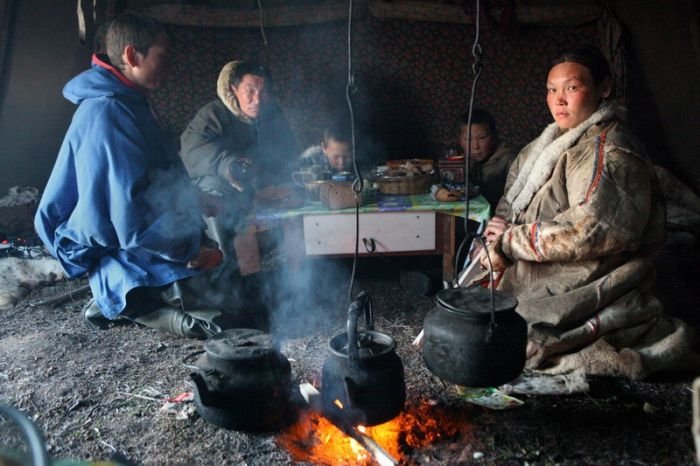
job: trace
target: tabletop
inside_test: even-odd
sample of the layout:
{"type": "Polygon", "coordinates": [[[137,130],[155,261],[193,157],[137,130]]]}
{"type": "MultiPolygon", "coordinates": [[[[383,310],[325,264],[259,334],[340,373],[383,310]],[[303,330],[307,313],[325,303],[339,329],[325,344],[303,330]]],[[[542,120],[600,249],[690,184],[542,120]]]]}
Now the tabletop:
{"type": "MultiPolygon", "coordinates": [[[[466,205],[464,201],[454,202],[441,202],[434,199],[430,194],[408,195],[392,195],[378,194],[376,201],[360,207],[360,214],[386,212],[435,211],[463,217],[466,210],[466,205]]],[[[255,220],[260,221],[279,220],[308,215],[326,215],[355,214],[355,208],[331,210],[326,207],[320,202],[307,202],[304,206],[292,209],[264,209],[255,212],[255,220]]],[[[479,222],[486,220],[490,217],[490,207],[483,195],[469,199],[469,218],[479,222]]]]}

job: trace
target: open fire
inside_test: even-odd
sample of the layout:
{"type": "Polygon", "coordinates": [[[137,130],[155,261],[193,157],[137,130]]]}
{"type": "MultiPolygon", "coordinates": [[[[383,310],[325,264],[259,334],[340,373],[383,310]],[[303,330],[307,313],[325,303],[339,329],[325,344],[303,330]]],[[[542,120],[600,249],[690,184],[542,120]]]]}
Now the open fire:
{"type": "MultiPolygon", "coordinates": [[[[397,461],[401,462],[412,452],[442,440],[452,438],[470,428],[465,419],[460,419],[443,407],[425,401],[408,407],[395,418],[383,424],[369,427],[358,426],[358,430],[369,436],[397,461]]],[[[354,439],[347,435],[319,413],[312,410],[303,410],[299,415],[297,422],[281,433],[277,439],[278,444],[289,451],[296,461],[308,462],[321,465],[372,465],[377,463],[371,454],[354,439]]]]}

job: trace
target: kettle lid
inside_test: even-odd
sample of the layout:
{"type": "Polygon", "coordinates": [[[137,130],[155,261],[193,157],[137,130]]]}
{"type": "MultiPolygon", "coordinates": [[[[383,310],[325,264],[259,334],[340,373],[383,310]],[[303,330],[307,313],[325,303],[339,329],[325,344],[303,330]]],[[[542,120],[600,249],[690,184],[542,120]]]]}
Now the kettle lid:
{"type": "MultiPolygon", "coordinates": [[[[358,341],[356,342],[360,359],[368,359],[381,356],[394,351],[396,344],[394,339],[388,335],[377,331],[362,331],[358,333],[358,341]]],[[[348,338],[347,333],[341,333],[332,338],[329,344],[329,348],[333,354],[342,357],[349,357],[348,338]]]]}
{"type": "MultiPolygon", "coordinates": [[[[491,290],[478,286],[472,286],[474,287],[445,289],[438,292],[436,298],[438,304],[447,310],[465,315],[478,315],[490,313],[492,309],[491,296],[491,290]]],[[[493,290],[493,308],[494,312],[513,310],[517,307],[518,302],[516,298],[510,294],[502,291],[493,290]]]]}
{"type": "Polygon", "coordinates": [[[221,360],[235,360],[252,359],[268,356],[276,352],[272,336],[257,329],[236,328],[223,331],[214,335],[206,340],[204,344],[204,349],[207,354],[221,360]]]}

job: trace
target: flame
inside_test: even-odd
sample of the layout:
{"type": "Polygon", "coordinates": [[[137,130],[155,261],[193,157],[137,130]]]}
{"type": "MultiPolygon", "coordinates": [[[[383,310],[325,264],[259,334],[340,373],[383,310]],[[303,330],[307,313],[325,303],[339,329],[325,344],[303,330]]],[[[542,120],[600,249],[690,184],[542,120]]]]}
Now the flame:
{"type": "MultiPolygon", "coordinates": [[[[302,411],[299,415],[297,422],[280,434],[277,439],[278,444],[289,452],[296,461],[333,466],[353,465],[366,466],[375,464],[374,459],[361,445],[338,429],[328,420],[316,412],[302,411]]],[[[441,440],[453,437],[467,428],[468,424],[453,413],[427,403],[421,403],[406,410],[390,421],[376,426],[357,426],[358,430],[370,436],[388,453],[399,462],[414,450],[426,447],[441,440]]]]}
{"type": "Polygon", "coordinates": [[[335,399],[333,403],[340,409],[344,409],[344,407],[341,401],[337,399],[335,399]]]}

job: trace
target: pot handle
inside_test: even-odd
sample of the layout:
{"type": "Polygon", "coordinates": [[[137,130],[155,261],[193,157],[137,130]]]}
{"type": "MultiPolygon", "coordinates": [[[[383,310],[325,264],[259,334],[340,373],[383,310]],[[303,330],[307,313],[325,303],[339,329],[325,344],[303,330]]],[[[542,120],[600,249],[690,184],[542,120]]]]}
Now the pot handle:
{"type": "Polygon", "coordinates": [[[489,272],[490,278],[490,295],[491,313],[491,317],[485,341],[487,344],[491,342],[495,330],[498,326],[495,315],[495,290],[493,280],[493,273],[489,272]]]}
{"type": "Polygon", "coordinates": [[[495,290],[493,266],[488,251],[487,244],[483,238],[479,237],[484,252],[485,252],[489,265],[489,270],[488,270],[490,294],[491,313],[491,317],[485,340],[487,344],[491,342],[494,332],[498,325],[495,319],[495,290]]]}
{"type": "Polygon", "coordinates": [[[190,377],[194,385],[194,389],[200,401],[203,406],[210,406],[212,403],[211,394],[203,377],[199,372],[190,373],[190,377]]]}
{"type": "Polygon", "coordinates": [[[368,294],[362,290],[351,303],[348,310],[347,330],[348,346],[348,356],[351,364],[356,365],[359,361],[359,345],[357,327],[357,322],[360,312],[364,311],[366,330],[374,330],[374,324],[371,300],[368,294]]]}
{"type": "Polygon", "coordinates": [[[206,351],[204,350],[200,350],[189,354],[183,358],[182,363],[186,368],[193,370],[201,370],[201,368],[200,367],[189,363],[189,362],[193,357],[203,353],[206,351]]]}

